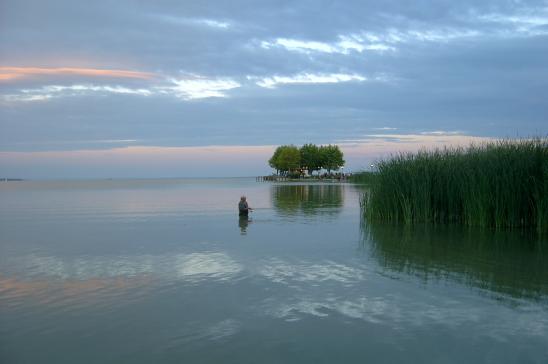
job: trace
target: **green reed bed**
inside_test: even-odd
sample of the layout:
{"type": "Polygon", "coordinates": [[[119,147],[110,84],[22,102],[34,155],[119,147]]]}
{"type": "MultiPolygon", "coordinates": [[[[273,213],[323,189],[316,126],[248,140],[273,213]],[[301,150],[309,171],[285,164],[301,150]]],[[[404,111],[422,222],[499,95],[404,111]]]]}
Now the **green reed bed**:
{"type": "Polygon", "coordinates": [[[368,193],[362,202],[366,217],[371,220],[382,220],[408,224],[429,222],[434,223],[454,223],[470,226],[492,227],[497,229],[510,228],[535,228],[544,233],[548,232],[548,138],[538,138],[533,140],[506,140],[470,146],[466,148],[449,148],[418,152],[413,154],[400,154],[377,164],[378,170],[368,193]]]}
{"type": "Polygon", "coordinates": [[[376,174],[375,172],[363,171],[361,172],[357,172],[352,174],[348,179],[350,182],[362,184],[368,184],[366,185],[372,184],[376,174]]]}

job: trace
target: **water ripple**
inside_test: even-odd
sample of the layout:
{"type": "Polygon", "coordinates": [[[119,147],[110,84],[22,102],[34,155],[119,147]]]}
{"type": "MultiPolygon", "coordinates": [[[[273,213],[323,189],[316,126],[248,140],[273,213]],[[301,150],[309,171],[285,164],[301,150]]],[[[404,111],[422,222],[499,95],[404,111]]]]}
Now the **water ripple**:
{"type": "Polygon", "coordinates": [[[318,263],[313,263],[305,261],[300,261],[293,263],[276,258],[272,258],[264,262],[259,269],[259,274],[276,283],[289,284],[308,282],[322,282],[331,281],[341,283],[344,285],[350,285],[357,282],[364,281],[367,277],[364,269],[360,267],[355,267],[332,261],[326,261],[318,263]]]}

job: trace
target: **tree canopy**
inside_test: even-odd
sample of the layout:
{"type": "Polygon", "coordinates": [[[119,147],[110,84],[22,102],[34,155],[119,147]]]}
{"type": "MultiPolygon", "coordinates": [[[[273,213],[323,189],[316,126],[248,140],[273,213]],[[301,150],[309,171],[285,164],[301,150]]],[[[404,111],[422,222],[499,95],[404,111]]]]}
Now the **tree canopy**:
{"type": "Polygon", "coordinates": [[[322,146],[319,148],[319,152],[321,160],[321,167],[329,172],[332,170],[336,170],[343,166],[344,166],[345,162],[343,158],[343,154],[337,145],[328,145],[326,146],[322,146]]]}
{"type": "Polygon", "coordinates": [[[292,145],[284,145],[278,147],[269,161],[270,166],[278,171],[285,172],[291,172],[296,170],[300,168],[301,164],[301,155],[299,150],[296,146],[292,145]]]}
{"type": "Polygon", "coordinates": [[[305,144],[300,148],[301,160],[301,167],[308,170],[310,174],[314,171],[321,169],[321,162],[320,149],[316,145],[312,144],[305,144]]]}
{"type": "Polygon", "coordinates": [[[284,145],[277,147],[273,155],[267,163],[278,172],[287,173],[293,173],[297,171],[308,170],[310,174],[321,169],[325,169],[330,172],[344,166],[345,162],[343,158],[343,154],[337,145],[317,146],[313,144],[306,144],[299,148],[293,145],[284,145]]]}

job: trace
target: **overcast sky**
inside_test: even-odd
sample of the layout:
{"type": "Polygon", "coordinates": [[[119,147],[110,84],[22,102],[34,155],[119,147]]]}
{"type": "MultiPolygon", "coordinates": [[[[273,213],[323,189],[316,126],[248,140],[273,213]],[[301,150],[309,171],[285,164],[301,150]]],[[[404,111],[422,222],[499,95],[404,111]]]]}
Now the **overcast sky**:
{"type": "Polygon", "coordinates": [[[271,172],[266,163],[276,144],[339,143],[347,155],[347,170],[366,168],[371,162],[392,152],[496,138],[548,134],[548,1],[235,1],[53,1],[1,0],[0,11],[0,177],[40,178],[221,176],[256,175],[271,172]]]}

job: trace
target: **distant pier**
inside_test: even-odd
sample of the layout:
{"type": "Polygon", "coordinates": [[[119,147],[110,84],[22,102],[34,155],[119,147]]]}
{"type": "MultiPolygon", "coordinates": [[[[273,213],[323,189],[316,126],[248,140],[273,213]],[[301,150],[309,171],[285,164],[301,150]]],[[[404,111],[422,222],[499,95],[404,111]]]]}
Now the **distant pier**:
{"type": "Polygon", "coordinates": [[[326,175],[328,174],[320,176],[294,177],[282,176],[278,175],[260,176],[256,177],[256,182],[346,182],[351,175],[337,174],[326,175]]]}
{"type": "Polygon", "coordinates": [[[256,177],[256,181],[259,182],[282,182],[289,181],[289,178],[285,176],[269,175],[271,176],[260,176],[256,177]]]}

